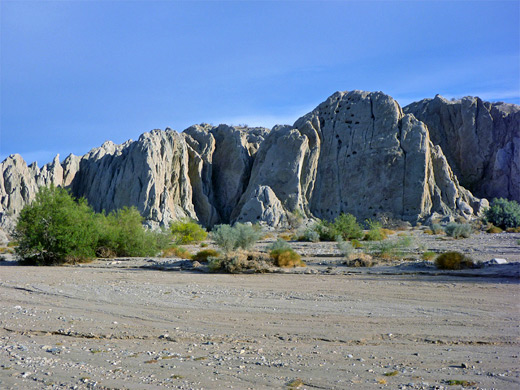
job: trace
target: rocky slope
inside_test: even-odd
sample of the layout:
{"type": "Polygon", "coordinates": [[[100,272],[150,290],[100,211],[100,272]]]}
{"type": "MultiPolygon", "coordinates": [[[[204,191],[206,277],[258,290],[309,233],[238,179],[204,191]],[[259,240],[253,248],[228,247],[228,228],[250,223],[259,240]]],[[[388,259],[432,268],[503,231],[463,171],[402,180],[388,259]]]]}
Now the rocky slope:
{"type": "MultiPolygon", "coordinates": [[[[196,219],[206,226],[237,221],[263,222],[272,226],[281,226],[287,223],[291,213],[297,212],[309,217],[332,219],[343,212],[353,213],[359,218],[371,218],[383,213],[414,222],[436,213],[443,215],[461,214],[467,217],[478,214],[488,202],[475,197],[459,183],[456,173],[461,172],[463,182],[471,184],[473,179],[465,165],[457,164],[453,172],[451,162],[456,154],[444,140],[452,136],[449,130],[432,130],[414,116],[428,111],[429,105],[424,101],[403,111],[396,101],[382,93],[352,91],[335,93],[310,113],[297,120],[293,126],[276,126],[272,129],[201,125],[192,126],[181,133],[168,129],[145,133],[137,140],[118,145],[108,142],[81,157],[70,155],[61,165],[58,157],[40,169],[34,164],[28,166],[20,156],[12,155],[0,164],[0,227],[10,231],[21,208],[33,199],[38,186],[52,184],[69,187],[75,196],[85,196],[96,211],[116,209],[125,206],[136,206],[150,225],[164,225],[173,219],[188,216],[196,219]]],[[[512,168],[500,175],[481,169],[476,172],[484,172],[482,188],[499,193],[498,182],[508,181],[508,194],[513,194],[518,183],[518,106],[507,105],[498,108],[478,100],[479,104],[504,114],[496,126],[479,127],[479,145],[484,145],[484,140],[497,138],[503,141],[495,153],[488,150],[482,156],[512,168]]],[[[469,145],[459,146],[457,150],[473,150],[469,145]]],[[[459,136],[456,143],[466,142],[466,138],[459,136]]],[[[482,163],[485,168],[492,163],[482,163]]]]}
{"type": "Polygon", "coordinates": [[[520,106],[512,104],[486,102],[477,97],[466,97],[460,100],[449,101],[438,95],[433,99],[427,99],[405,106],[403,112],[412,114],[427,125],[433,142],[442,148],[450,165],[462,184],[477,196],[486,198],[503,197],[520,201],[520,106]]]}

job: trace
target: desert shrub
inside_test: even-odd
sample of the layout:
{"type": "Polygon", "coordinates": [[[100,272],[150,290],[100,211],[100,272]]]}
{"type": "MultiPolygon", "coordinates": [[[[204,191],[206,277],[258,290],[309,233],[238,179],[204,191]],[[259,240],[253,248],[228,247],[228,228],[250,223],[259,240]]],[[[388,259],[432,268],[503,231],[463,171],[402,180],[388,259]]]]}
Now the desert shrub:
{"type": "Polygon", "coordinates": [[[494,225],[504,229],[520,227],[520,204],[513,200],[510,201],[506,199],[502,198],[495,198],[491,203],[490,207],[485,210],[485,219],[494,225]]]}
{"type": "Polygon", "coordinates": [[[235,249],[235,246],[238,239],[238,232],[234,228],[229,225],[224,224],[222,225],[218,225],[212,230],[211,235],[214,242],[215,240],[216,245],[220,247],[224,252],[224,253],[228,253],[235,249]]]}
{"type": "Polygon", "coordinates": [[[348,267],[371,267],[377,264],[377,262],[373,260],[372,256],[369,255],[364,253],[359,253],[357,254],[356,254],[355,258],[344,261],[344,264],[348,267]]]}
{"type": "Polygon", "coordinates": [[[487,228],[486,232],[492,234],[498,234],[503,232],[503,230],[499,227],[495,226],[492,224],[487,228]]]}
{"type": "Polygon", "coordinates": [[[195,261],[203,262],[207,262],[209,258],[214,257],[212,258],[217,258],[220,256],[220,252],[216,250],[212,249],[206,249],[198,252],[190,258],[195,261]]]}
{"type": "Polygon", "coordinates": [[[381,241],[374,243],[369,244],[367,248],[370,253],[371,254],[380,258],[387,259],[396,259],[404,257],[407,248],[411,246],[414,240],[409,236],[405,236],[395,240],[387,240],[381,241]]]}
{"type": "Polygon", "coordinates": [[[172,234],[175,244],[188,244],[205,240],[207,236],[207,232],[199,225],[193,220],[188,218],[185,218],[180,220],[172,222],[170,226],[170,230],[172,234]]]}
{"type": "Polygon", "coordinates": [[[170,257],[185,259],[192,259],[193,257],[192,255],[187,249],[174,245],[163,250],[162,255],[162,257],[172,258],[170,257]]]}
{"type": "Polygon", "coordinates": [[[49,265],[86,261],[95,257],[95,250],[99,235],[94,212],[83,198],[77,200],[72,197],[66,189],[52,186],[48,187],[41,187],[36,195],[35,200],[22,209],[15,230],[14,235],[19,244],[16,249],[16,253],[24,264],[49,265]]]}
{"type": "Polygon", "coordinates": [[[304,219],[304,215],[302,211],[298,209],[297,209],[292,212],[293,213],[288,213],[287,216],[288,223],[291,228],[295,229],[299,228],[302,224],[304,219]]]}
{"type": "Polygon", "coordinates": [[[307,228],[298,238],[299,241],[304,241],[313,242],[315,243],[320,241],[320,237],[319,233],[315,230],[311,228],[307,228]]]}
{"type": "Polygon", "coordinates": [[[289,243],[282,239],[277,239],[277,241],[276,241],[267,248],[269,250],[267,251],[280,250],[285,250],[292,249],[289,243]]]}
{"type": "Polygon", "coordinates": [[[365,234],[364,239],[364,240],[369,241],[380,241],[386,239],[386,235],[384,233],[382,229],[382,226],[380,222],[371,220],[367,220],[366,223],[369,229],[369,231],[365,234]]]}
{"type": "Polygon", "coordinates": [[[434,223],[432,224],[431,224],[430,228],[433,233],[434,234],[436,235],[441,234],[445,231],[444,230],[440,224],[434,223]]]}
{"type": "Polygon", "coordinates": [[[461,224],[453,222],[447,225],[444,229],[445,233],[449,236],[455,238],[469,238],[473,230],[471,225],[467,224],[461,224]]]}
{"type": "Polygon", "coordinates": [[[259,239],[261,236],[261,231],[257,228],[251,225],[237,223],[233,226],[227,225],[217,225],[213,230],[211,235],[217,246],[218,246],[226,253],[228,253],[239,248],[246,250],[250,249],[259,239]]]}
{"type": "Polygon", "coordinates": [[[279,238],[283,240],[288,241],[292,240],[294,236],[292,233],[286,232],[278,235],[279,238]]]}
{"type": "Polygon", "coordinates": [[[279,239],[271,245],[268,249],[270,257],[274,260],[274,264],[279,267],[290,267],[305,266],[305,263],[301,260],[301,256],[293,250],[289,244],[285,241],[279,239]]]}
{"type": "Polygon", "coordinates": [[[332,223],[328,221],[323,220],[319,220],[311,226],[311,229],[318,233],[320,241],[334,241],[336,236],[332,223]]]}
{"type": "Polygon", "coordinates": [[[168,235],[163,232],[154,232],[145,229],[142,224],[143,219],[135,207],[121,209],[106,215],[102,213],[96,214],[83,198],[78,200],[74,199],[65,189],[52,186],[41,188],[32,203],[24,207],[20,215],[16,229],[15,235],[20,244],[16,251],[24,264],[49,265],[87,261],[97,256],[103,257],[126,256],[145,256],[154,255],[168,243],[168,235]]]}
{"type": "Polygon", "coordinates": [[[381,233],[386,237],[387,237],[396,233],[396,231],[391,229],[386,228],[382,227],[384,228],[381,228],[381,233]]]}
{"type": "Polygon", "coordinates": [[[356,249],[362,248],[363,246],[363,245],[360,241],[356,239],[353,239],[349,242],[351,242],[352,246],[356,249]]]}
{"type": "Polygon", "coordinates": [[[97,245],[98,248],[105,248],[109,251],[113,251],[118,256],[154,256],[169,243],[169,239],[168,234],[163,231],[155,231],[147,230],[142,226],[143,218],[135,207],[125,207],[121,209],[113,211],[107,215],[101,214],[97,214],[97,221],[99,228],[99,239],[97,245]]]}
{"type": "Polygon", "coordinates": [[[474,266],[474,263],[472,259],[459,252],[451,251],[439,255],[435,260],[435,264],[437,268],[447,270],[459,270],[465,268],[470,268],[474,266]]]}
{"type": "Polygon", "coordinates": [[[279,267],[289,268],[290,267],[304,267],[307,265],[301,260],[301,256],[297,253],[291,248],[287,248],[285,249],[275,249],[270,251],[269,256],[274,260],[274,264],[279,267]]]}
{"type": "Polygon", "coordinates": [[[351,242],[347,241],[344,241],[339,235],[337,242],[337,247],[338,249],[344,257],[348,258],[354,254],[355,250],[351,242]]]}
{"type": "Polygon", "coordinates": [[[262,235],[261,230],[257,226],[246,224],[237,223],[232,227],[237,230],[238,235],[236,244],[236,248],[241,248],[245,250],[251,249],[255,243],[259,240],[262,235]]]}
{"type": "Polygon", "coordinates": [[[355,216],[351,214],[345,214],[341,213],[335,220],[331,227],[333,238],[334,240],[339,234],[344,240],[357,239],[363,237],[363,232],[362,228],[358,223],[355,216]]]}
{"type": "Polygon", "coordinates": [[[271,259],[265,254],[257,252],[240,251],[231,252],[227,253],[222,257],[217,258],[213,257],[208,257],[208,267],[211,272],[223,272],[236,274],[237,273],[260,273],[268,271],[271,265],[271,259]]]}
{"type": "Polygon", "coordinates": [[[432,251],[426,251],[422,253],[421,258],[424,260],[430,261],[434,259],[436,255],[436,253],[432,251]]]}

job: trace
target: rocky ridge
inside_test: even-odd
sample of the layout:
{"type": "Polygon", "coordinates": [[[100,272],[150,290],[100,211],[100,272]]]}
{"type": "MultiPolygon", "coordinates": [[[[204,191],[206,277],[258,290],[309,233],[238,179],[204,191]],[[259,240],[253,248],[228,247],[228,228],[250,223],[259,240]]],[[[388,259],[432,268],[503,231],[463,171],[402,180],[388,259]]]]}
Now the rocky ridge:
{"type": "MultiPolygon", "coordinates": [[[[108,142],[81,157],[70,155],[60,164],[59,156],[40,169],[34,163],[28,166],[18,154],[10,156],[0,164],[0,228],[11,230],[22,207],[32,200],[39,186],[52,184],[70,188],[74,196],[84,196],[96,211],[108,211],[127,206],[136,206],[151,226],[166,225],[172,220],[187,216],[198,220],[206,226],[237,221],[262,222],[271,226],[284,226],[293,212],[309,218],[332,219],[345,211],[362,218],[372,218],[382,213],[413,222],[427,218],[433,214],[473,216],[481,212],[487,201],[476,197],[458,182],[471,184],[474,179],[463,164],[454,160],[455,150],[473,150],[475,142],[454,149],[451,143],[444,145],[454,128],[432,124],[415,119],[430,109],[427,101],[423,101],[402,109],[394,99],[380,92],[336,92],[311,112],[296,121],[293,126],[276,126],[272,129],[226,126],[195,125],[180,133],[169,129],[146,132],[137,140],[118,145],[108,142]]],[[[476,145],[484,145],[488,138],[503,140],[476,157],[490,162],[481,164],[481,187],[492,193],[502,194],[499,183],[508,182],[507,196],[514,198],[519,179],[518,168],[518,106],[486,103],[477,98],[476,103],[501,116],[490,125],[478,126],[476,145]]],[[[475,113],[473,123],[480,123],[483,110],[465,112],[465,118],[475,113]]],[[[457,106],[472,103],[465,98],[461,103],[446,103],[457,106]]],[[[460,135],[456,142],[466,142],[467,137],[460,135]]]]}

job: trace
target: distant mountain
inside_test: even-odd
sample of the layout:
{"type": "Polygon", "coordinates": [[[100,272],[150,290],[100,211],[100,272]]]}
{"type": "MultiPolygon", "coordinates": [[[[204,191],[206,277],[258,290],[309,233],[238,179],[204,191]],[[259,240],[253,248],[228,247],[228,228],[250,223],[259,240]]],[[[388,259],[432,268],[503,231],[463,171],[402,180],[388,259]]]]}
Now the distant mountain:
{"type": "Polygon", "coordinates": [[[294,212],[309,218],[333,219],[341,213],[351,213],[362,219],[385,214],[414,223],[434,216],[477,216],[489,202],[473,195],[463,184],[480,196],[502,196],[519,200],[520,166],[519,105],[485,103],[478,98],[466,98],[453,102],[438,97],[411,104],[403,110],[393,98],[380,92],[336,92],[311,112],[296,121],[293,126],[276,126],[272,129],[201,125],[192,126],[181,133],[169,129],[146,132],[137,140],[118,145],[108,142],[81,157],[71,155],[61,164],[58,157],[40,169],[34,164],[28,166],[19,155],[12,155],[0,164],[0,227],[10,230],[23,206],[33,199],[39,186],[53,184],[70,188],[74,196],[86,198],[96,211],[108,211],[127,206],[136,206],[150,226],[165,225],[172,220],[188,216],[209,227],[216,224],[251,221],[278,227],[285,226],[294,212]]]}

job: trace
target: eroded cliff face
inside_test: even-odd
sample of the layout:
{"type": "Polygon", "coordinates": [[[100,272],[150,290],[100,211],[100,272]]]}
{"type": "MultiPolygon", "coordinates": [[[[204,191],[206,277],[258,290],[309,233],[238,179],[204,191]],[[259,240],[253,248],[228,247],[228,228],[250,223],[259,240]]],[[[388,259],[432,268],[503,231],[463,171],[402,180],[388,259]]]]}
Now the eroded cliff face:
{"type": "MultiPolygon", "coordinates": [[[[459,185],[440,149],[431,143],[426,126],[411,115],[404,115],[397,102],[385,94],[353,91],[336,93],[310,113],[301,118],[293,126],[275,127],[261,146],[254,164],[249,184],[234,215],[238,220],[251,221],[264,219],[265,210],[282,208],[290,212],[301,210],[309,217],[333,219],[342,213],[351,213],[360,218],[372,218],[383,212],[398,218],[415,222],[436,212],[440,214],[460,213],[468,216],[479,213],[482,206],[480,201],[459,185]],[[266,195],[261,198],[257,194],[267,194],[273,205],[266,204],[266,195]]],[[[278,221],[284,219],[283,215],[273,219],[278,221]]]]}
{"type": "Polygon", "coordinates": [[[441,147],[451,167],[463,186],[473,192],[476,196],[488,198],[503,197],[520,201],[520,106],[512,104],[486,102],[477,97],[467,97],[454,101],[447,100],[438,95],[433,99],[425,99],[409,105],[404,108],[404,112],[412,114],[427,125],[433,142],[441,147]]]}
{"type": "MultiPolygon", "coordinates": [[[[333,219],[341,213],[351,213],[364,220],[383,213],[414,222],[436,213],[443,215],[459,214],[468,217],[479,214],[487,203],[475,197],[459,183],[457,172],[461,172],[468,183],[481,183],[480,188],[487,193],[504,193],[499,187],[507,181],[507,193],[514,195],[518,184],[518,106],[492,105],[479,100],[474,104],[489,108],[487,117],[481,107],[473,120],[478,131],[471,145],[453,146],[449,140],[455,128],[467,130],[467,116],[471,117],[471,100],[464,103],[469,106],[459,118],[456,104],[438,104],[448,107],[449,118],[438,123],[460,120],[460,125],[432,133],[427,125],[416,118],[415,113],[432,111],[428,102],[418,102],[412,116],[410,105],[404,113],[395,100],[380,92],[351,91],[335,93],[311,112],[297,120],[293,126],[276,126],[272,129],[201,125],[192,126],[181,133],[169,129],[146,132],[137,140],[118,145],[108,142],[81,157],[71,155],[60,164],[59,156],[40,169],[34,164],[28,166],[20,156],[13,155],[0,164],[0,227],[11,230],[22,207],[33,199],[39,186],[52,184],[69,188],[76,197],[85,197],[96,211],[109,211],[126,206],[136,206],[150,226],[166,225],[172,220],[188,216],[209,227],[219,223],[262,222],[271,226],[284,226],[288,221],[289,213],[300,212],[309,218],[333,219]],[[477,161],[491,159],[474,166],[461,163],[452,169],[450,158],[475,151],[477,161]],[[497,138],[502,146],[495,150],[492,144],[497,138]],[[452,148],[445,157],[445,148],[452,148]]],[[[459,129],[457,143],[466,140],[459,129]]],[[[435,121],[431,126],[443,127],[435,121]]]]}

